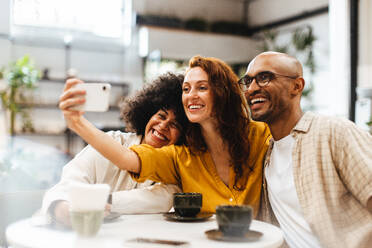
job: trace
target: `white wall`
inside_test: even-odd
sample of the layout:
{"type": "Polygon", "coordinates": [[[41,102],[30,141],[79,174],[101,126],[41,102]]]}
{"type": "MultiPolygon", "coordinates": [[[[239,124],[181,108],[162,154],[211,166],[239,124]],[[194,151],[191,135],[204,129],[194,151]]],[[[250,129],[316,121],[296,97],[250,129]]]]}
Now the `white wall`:
{"type": "Polygon", "coordinates": [[[360,15],[359,16],[359,58],[358,65],[359,63],[358,72],[358,86],[363,87],[372,87],[372,28],[371,30],[372,22],[372,1],[368,0],[360,0],[359,11],[360,15]]]}
{"type": "Polygon", "coordinates": [[[8,65],[8,64],[11,59],[11,52],[12,48],[11,44],[9,40],[3,39],[0,38],[0,68],[4,66],[8,65]]]}
{"type": "Polygon", "coordinates": [[[172,30],[172,29],[153,27],[142,27],[141,32],[147,34],[142,37],[140,44],[148,48],[147,55],[156,50],[160,51],[162,58],[181,60],[188,61],[193,55],[200,55],[208,57],[216,57],[221,59],[228,63],[245,63],[251,60],[259,51],[259,45],[257,41],[248,37],[229,35],[221,34],[203,33],[188,31],[172,30]]]}
{"type": "Polygon", "coordinates": [[[0,3],[0,34],[9,34],[10,32],[10,13],[11,15],[10,6],[10,0],[1,0],[0,3]]]}
{"type": "Polygon", "coordinates": [[[1,1],[0,2],[0,68],[3,66],[8,64],[10,58],[11,48],[10,42],[8,40],[2,39],[9,35],[10,29],[10,0],[3,0],[1,1]]]}
{"type": "MultiPolygon", "coordinates": [[[[332,98],[328,96],[330,107],[335,115],[338,115],[347,118],[349,110],[350,74],[350,27],[349,25],[350,21],[349,10],[350,8],[348,0],[330,0],[330,8],[329,12],[330,20],[329,26],[330,40],[330,80],[329,84],[332,85],[332,98]]],[[[326,97],[327,93],[324,93],[324,97],[326,97]]]]}
{"type": "Polygon", "coordinates": [[[248,22],[250,26],[257,26],[262,25],[282,19],[308,11],[327,6],[328,4],[328,0],[313,0],[309,1],[301,0],[254,0],[249,4],[249,8],[248,22]]]}
{"type": "Polygon", "coordinates": [[[62,47],[60,48],[56,48],[36,46],[32,46],[19,44],[16,44],[12,46],[13,53],[11,57],[11,61],[13,61],[25,55],[25,54],[29,54],[34,61],[36,66],[40,71],[48,67],[50,71],[50,77],[59,78],[65,78],[65,52],[62,47]]]}
{"type": "MultiPolygon", "coordinates": [[[[368,0],[359,0],[359,39],[358,70],[358,97],[356,109],[356,123],[361,126],[367,127],[366,123],[372,120],[372,96],[366,97],[366,91],[372,92],[372,32],[371,28],[372,24],[372,1],[368,0]]],[[[372,126],[370,129],[372,133],[372,126]]]]}

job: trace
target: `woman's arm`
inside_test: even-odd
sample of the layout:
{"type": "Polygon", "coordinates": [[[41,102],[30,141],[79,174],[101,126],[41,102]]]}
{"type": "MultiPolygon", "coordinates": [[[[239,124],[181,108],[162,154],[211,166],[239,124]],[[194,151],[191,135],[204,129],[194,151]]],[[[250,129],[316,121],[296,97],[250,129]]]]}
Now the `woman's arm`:
{"type": "Polygon", "coordinates": [[[66,81],[63,94],[60,96],[59,107],[62,111],[68,127],[99,152],[110,161],[121,169],[127,170],[136,173],[140,173],[140,161],[136,153],[127,148],[126,148],[121,145],[111,137],[95,127],[93,124],[83,117],[84,112],[70,109],[73,106],[81,104],[85,102],[85,98],[81,97],[85,95],[85,91],[72,88],[75,85],[79,83],[84,83],[80,80],[76,79],[70,79],[66,81]]]}
{"type": "Polygon", "coordinates": [[[139,183],[139,188],[114,192],[112,194],[112,202],[111,211],[116,212],[123,214],[151,213],[155,213],[168,212],[171,208],[173,204],[173,193],[181,192],[181,190],[178,186],[169,184],[170,185],[166,185],[161,183],[158,183],[153,185],[144,187],[139,183]]]}

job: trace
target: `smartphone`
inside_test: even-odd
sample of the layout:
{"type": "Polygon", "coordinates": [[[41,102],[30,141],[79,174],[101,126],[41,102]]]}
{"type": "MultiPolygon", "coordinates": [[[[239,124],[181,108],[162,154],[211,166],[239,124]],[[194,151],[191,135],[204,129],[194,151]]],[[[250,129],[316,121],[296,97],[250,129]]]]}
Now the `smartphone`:
{"type": "Polygon", "coordinates": [[[161,246],[162,247],[187,247],[189,244],[190,243],[186,241],[182,241],[166,240],[160,239],[142,238],[137,238],[126,241],[128,242],[140,244],[144,245],[142,244],[156,244],[161,246]]]}
{"type": "Polygon", "coordinates": [[[103,112],[108,110],[109,106],[109,102],[111,86],[109,83],[80,83],[75,85],[74,84],[73,88],[85,90],[86,92],[85,98],[86,100],[84,104],[78,105],[71,108],[74,110],[84,111],[99,112],[103,112]]]}

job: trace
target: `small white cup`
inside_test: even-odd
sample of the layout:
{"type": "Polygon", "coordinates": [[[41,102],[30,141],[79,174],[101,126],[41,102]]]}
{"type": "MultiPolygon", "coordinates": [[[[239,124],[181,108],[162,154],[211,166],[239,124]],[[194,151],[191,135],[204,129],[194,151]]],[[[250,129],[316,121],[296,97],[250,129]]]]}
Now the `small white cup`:
{"type": "Polygon", "coordinates": [[[75,183],[69,187],[69,191],[70,213],[70,217],[72,228],[76,231],[78,235],[86,237],[95,236],[98,232],[103,222],[105,206],[107,202],[108,194],[109,196],[110,187],[106,184],[91,184],[75,183]]]}

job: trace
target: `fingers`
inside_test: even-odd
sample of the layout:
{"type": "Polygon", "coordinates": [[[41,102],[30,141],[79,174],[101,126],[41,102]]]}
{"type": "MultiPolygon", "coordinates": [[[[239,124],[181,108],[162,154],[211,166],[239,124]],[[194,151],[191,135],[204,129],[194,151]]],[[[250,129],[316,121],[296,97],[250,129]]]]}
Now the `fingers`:
{"type": "Polygon", "coordinates": [[[77,84],[78,83],[74,83],[71,87],[65,85],[65,87],[64,91],[61,95],[59,101],[63,101],[74,96],[79,95],[83,95],[87,92],[84,91],[86,90],[78,89],[71,88],[72,86],[77,84]]]}
{"type": "Polygon", "coordinates": [[[78,84],[84,83],[84,82],[78,79],[74,78],[72,79],[67,79],[64,87],[64,90],[59,99],[59,108],[62,110],[66,110],[75,105],[83,104],[85,101],[84,95],[86,94],[85,90],[79,90],[72,87],[78,84]]]}
{"type": "Polygon", "coordinates": [[[81,116],[85,113],[84,111],[72,110],[63,110],[62,112],[65,117],[77,117],[81,116]]]}
{"type": "Polygon", "coordinates": [[[82,104],[85,102],[85,98],[77,97],[73,98],[68,98],[65,100],[60,100],[59,104],[59,108],[62,110],[67,110],[71,107],[82,104]]]}
{"type": "Polygon", "coordinates": [[[85,90],[81,90],[72,88],[67,90],[62,93],[59,99],[59,101],[63,101],[69,98],[79,95],[84,95],[86,93],[85,90]]]}
{"type": "Polygon", "coordinates": [[[104,212],[104,217],[107,217],[111,212],[111,204],[106,204],[104,212]]]}
{"type": "Polygon", "coordinates": [[[75,85],[79,83],[84,83],[83,81],[76,78],[70,78],[72,79],[67,79],[64,87],[64,91],[68,90],[69,89],[75,85]]]}

